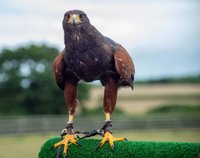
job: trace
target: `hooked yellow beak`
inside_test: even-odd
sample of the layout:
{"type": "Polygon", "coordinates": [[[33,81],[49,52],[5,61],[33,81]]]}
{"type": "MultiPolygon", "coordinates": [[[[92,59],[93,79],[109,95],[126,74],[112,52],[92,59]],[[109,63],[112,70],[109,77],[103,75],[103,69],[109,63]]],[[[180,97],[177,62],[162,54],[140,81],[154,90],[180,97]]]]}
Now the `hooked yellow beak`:
{"type": "Polygon", "coordinates": [[[68,23],[72,24],[73,25],[80,24],[81,22],[79,15],[75,14],[71,14],[73,15],[70,15],[70,17],[68,21],[68,23]]]}

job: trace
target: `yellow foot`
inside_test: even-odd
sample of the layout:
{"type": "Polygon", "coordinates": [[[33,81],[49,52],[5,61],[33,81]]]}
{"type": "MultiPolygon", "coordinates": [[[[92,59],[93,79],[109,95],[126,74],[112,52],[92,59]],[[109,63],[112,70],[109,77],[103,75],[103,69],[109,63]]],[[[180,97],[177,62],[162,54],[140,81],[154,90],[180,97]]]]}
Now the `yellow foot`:
{"type": "Polygon", "coordinates": [[[59,146],[64,145],[63,155],[64,154],[66,157],[67,153],[68,147],[71,143],[76,145],[77,147],[79,145],[77,141],[76,140],[77,136],[73,134],[67,134],[64,139],[59,142],[55,144],[54,143],[54,148],[57,148],[59,146]]]}
{"type": "Polygon", "coordinates": [[[110,132],[106,132],[104,135],[104,137],[98,146],[97,149],[100,147],[102,147],[106,141],[109,141],[110,146],[113,150],[114,146],[114,143],[112,142],[116,141],[120,141],[127,140],[126,138],[120,137],[122,138],[117,138],[113,137],[111,133],[110,132]]]}

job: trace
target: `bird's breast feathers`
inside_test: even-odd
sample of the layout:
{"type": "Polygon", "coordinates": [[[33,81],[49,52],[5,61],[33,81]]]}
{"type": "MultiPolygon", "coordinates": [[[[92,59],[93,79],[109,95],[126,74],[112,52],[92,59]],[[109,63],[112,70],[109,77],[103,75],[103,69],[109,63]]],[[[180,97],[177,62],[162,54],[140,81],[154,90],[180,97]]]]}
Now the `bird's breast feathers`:
{"type": "Polygon", "coordinates": [[[113,60],[113,56],[105,50],[100,47],[98,47],[94,48],[86,49],[85,51],[73,50],[73,52],[69,53],[66,52],[64,55],[64,58],[67,66],[70,70],[74,72],[79,79],[82,80],[90,82],[90,81],[97,80],[107,71],[112,70],[112,65],[114,65],[113,60]]]}

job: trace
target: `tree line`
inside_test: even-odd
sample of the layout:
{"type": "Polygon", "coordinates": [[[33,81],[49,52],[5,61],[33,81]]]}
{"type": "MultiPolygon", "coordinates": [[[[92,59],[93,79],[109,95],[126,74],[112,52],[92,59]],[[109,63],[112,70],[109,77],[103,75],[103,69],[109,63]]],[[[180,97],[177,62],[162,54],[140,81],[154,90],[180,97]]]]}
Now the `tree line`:
{"type": "MultiPolygon", "coordinates": [[[[5,48],[0,53],[0,115],[10,115],[33,114],[66,114],[67,110],[64,98],[63,93],[57,86],[53,78],[52,63],[55,58],[59,52],[57,48],[52,47],[45,45],[29,45],[27,46],[22,46],[15,49],[11,49],[5,48]]],[[[82,102],[89,97],[89,90],[90,86],[86,84],[79,84],[79,98],[80,102],[82,102]]]]}

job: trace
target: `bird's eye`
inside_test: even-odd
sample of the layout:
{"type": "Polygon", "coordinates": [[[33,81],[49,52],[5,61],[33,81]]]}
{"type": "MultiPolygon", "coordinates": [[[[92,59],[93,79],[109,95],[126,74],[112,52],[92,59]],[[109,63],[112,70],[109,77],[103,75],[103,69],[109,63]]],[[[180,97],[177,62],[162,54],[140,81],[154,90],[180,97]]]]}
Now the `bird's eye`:
{"type": "Polygon", "coordinates": [[[64,17],[68,19],[70,18],[70,15],[68,14],[67,13],[64,17]]]}
{"type": "Polygon", "coordinates": [[[81,14],[79,16],[81,20],[84,16],[85,15],[81,14]]]}

